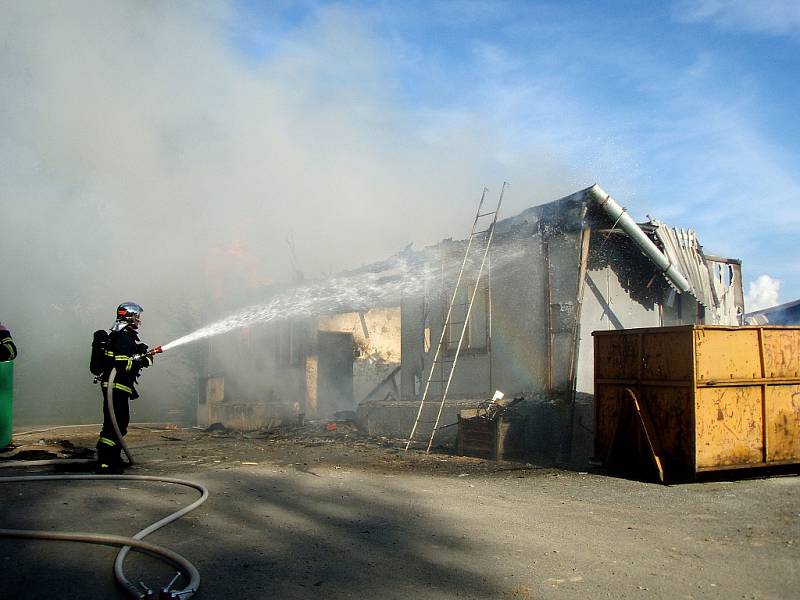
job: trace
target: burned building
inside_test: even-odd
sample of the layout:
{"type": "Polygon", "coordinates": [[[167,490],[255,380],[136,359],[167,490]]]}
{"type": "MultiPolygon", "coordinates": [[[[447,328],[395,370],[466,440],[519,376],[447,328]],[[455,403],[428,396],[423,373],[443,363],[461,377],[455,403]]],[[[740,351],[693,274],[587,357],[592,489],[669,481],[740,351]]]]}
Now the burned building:
{"type": "Polygon", "coordinates": [[[400,366],[400,307],[378,307],[369,309],[331,314],[289,318],[241,329],[208,341],[206,374],[202,385],[197,415],[198,423],[205,425],[220,421],[227,427],[249,430],[319,418],[331,419],[339,413],[353,413],[358,401],[382,394],[381,398],[400,397],[396,380],[400,366]]]}
{"type": "MultiPolygon", "coordinates": [[[[655,219],[638,225],[597,185],[561,199],[525,210],[518,215],[497,222],[486,272],[480,281],[437,431],[437,441],[453,443],[458,412],[490,398],[495,390],[526,399],[518,408],[526,420],[526,453],[535,458],[562,463],[586,461],[591,451],[593,372],[594,361],[592,331],[599,330],[691,324],[739,324],[743,310],[740,261],[706,254],[691,230],[671,228],[655,219]]],[[[437,340],[442,339],[444,357],[454,358],[460,327],[445,323],[466,243],[448,240],[424,251],[428,277],[423,293],[404,296],[401,306],[402,334],[401,400],[376,402],[363,409],[370,431],[406,435],[412,430],[422,392],[430,379],[429,394],[432,399],[420,412],[421,439],[430,434],[448,374],[446,359],[430,373],[437,340]]],[[[469,282],[453,305],[450,323],[462,321],[472,293],[469,282]]]]}
{"type": "Polygon", "coordinates": [[[274,322],[212,341],[208,379],[199,418],[201,422],[224,421],[228,426],[260,427],[275,419],[330,417],[336,412],[357,410],[361,424],[372,434],[408,437],[427,386],[428,392],[420,417],[420,439],[431,434],[436,410],[444,405],[437,443],[453,444],[458,412],[483,402],[497,390],[525,399],[516,406],[525,423],[525,452],[533,458],[563,463],[585,461],[591,452],[593,363],[592,331],[687,324],[740,324],[743,308],[740,261],[707,254],[691,230],[674,228],[654,219],[638,225],[597,185],[496,222],[483,276],[476,281],[475,260],[466,253],[468,240],[447,240],[418,251],[406,250],[392,259],[364,267],[356,273],[369,273],[373,292],[377,281],[392,293],[356,293],[330,313],[274,322]],[[456,361],[445,402],[441,402],[449,372],[442,365],[456,361]],[[445,359],[431,371],[437,348],[445,359]],[[456,357],[456,349],[465,320],[463,341],[456,357]],[[453,298],[460,272],[464,283],[453,298]]]}

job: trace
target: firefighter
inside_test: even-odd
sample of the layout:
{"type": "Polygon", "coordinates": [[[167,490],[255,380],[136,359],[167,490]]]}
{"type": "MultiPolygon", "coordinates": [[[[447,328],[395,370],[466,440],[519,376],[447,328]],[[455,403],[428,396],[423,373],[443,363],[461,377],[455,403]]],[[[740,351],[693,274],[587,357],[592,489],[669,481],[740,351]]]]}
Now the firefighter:
{"type": "Polygon", "coordinates": [[[129,400],[139,398],[135,386],[140,370],[153,364],[153,357],[147,353],[148,347],[139,341],[138,330],[143,310],[141,306],[133,302],[124,302],[117,309],[116,320],[109,333],[105,351],[104,369],[100,377],[103,400],[103,425],[97,445],[97,473],[118,474],[122,472],[121,441],[117,436],[109,413],[106,396],[112,371],[114,372],[112,396],[114,414],[122,437],[126,434],[130,419],[129,400]]]}
{"type": "Polygon", "coordinates": [[[0,362],[10,361],[15,359],[17,355],[17,349],[12,339],[10,331],[7,326],[6,326],[0,322],[0,362]]]}

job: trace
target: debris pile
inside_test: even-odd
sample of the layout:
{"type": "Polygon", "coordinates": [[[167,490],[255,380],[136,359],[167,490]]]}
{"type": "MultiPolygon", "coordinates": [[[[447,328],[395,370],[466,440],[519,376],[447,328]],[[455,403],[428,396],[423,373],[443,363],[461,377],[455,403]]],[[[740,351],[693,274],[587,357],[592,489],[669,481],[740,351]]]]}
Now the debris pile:
{"type": "Polygon", "coordinates": [[[11,443],[0,455],[0,462],[13,461],[23,461],[65,459],[94,459],[94,449],[77,446],[68,440],[53,440],[41,439],[33,443],[15,445],[11,443]]]}
{"type": "Polygon", "coordinates": [[[355,421],[355,413],[351,411],[343,411],[335,414],[333,419],[311,420],[262,428],[254,431],[244,432],[234,429],[230,429],[220,422],[214,423],[203,429],[204,432],[213,434],[214,437],[239,437],[247,439],[268,439],[272,440],[299,439],[310,441],[337,439],[341,441],[365,439],[369,437],[360,431],[355,421]]]}
{"type": "Polygon", "coordinates": [[[497,391],[491,400],[481,403],[478,408],[475,418],[479,418],[491,420],[498,420],[504,415],[513,407],[524,400],[524,395],[519,395],[507,400],[502,392],[497,391]]]}

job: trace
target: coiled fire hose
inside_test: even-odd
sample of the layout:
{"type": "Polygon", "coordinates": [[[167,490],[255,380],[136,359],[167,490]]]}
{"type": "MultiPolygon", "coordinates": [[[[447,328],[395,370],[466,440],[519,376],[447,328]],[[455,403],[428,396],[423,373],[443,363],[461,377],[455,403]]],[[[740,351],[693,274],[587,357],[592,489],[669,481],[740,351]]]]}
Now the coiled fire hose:
{"type": "Polygon", "coordinates": [[[144,537],[187,514],[205,502],[209,494],[207,488],[201,484],[187,480],[165,477],[138,475],[87,475],[54,475],[7,477],[0,477],[0,483],[56,481],[71,480],[110,480],[163,482],[191,487],[200,492],[201,496],[197,500],[149,526],[130,537],[94,533],[76,532],[61,532],[30,530],[0,529],[0,536],[5,537],[83,542],[107,545],[122,546],[114,562],[114,574],[117,581],[131,597],[138,599],[165,598],[189,598],[199,589],[200,577],[198,570],[184,557],[173,551],[151,543],[142,541],[144,537]],[[123,564],[132,546],[163,559],[176,566],[189,582],[181,590],[170,590],[171,585],[175,583],[177,577],[157,595],[142,584],[142,589],[133,584],[124,574],[123,564]]]}
{"type": "MultiPolygon", "coordinates": [[[[142,541],[144,537],[187,514],[205,502],[209,495],[207,488],[199,483],[175,478],[139,475],[115,475],[81,474],[77,475],[57,475],[0,477],[0,483],[89,480],[151,481],[168,483],[190,487],[200,492],[200,497],[190,504],[143,529],[131,537],[95,533],[5,529],[0,529],[0,537],[69,541],[117,546],[121,546],[114,563],[114,574],[117,581],[131,597],[141,600],[169,598],[184,600],[192,597],[199,588],[200,574],[193,564],[176,552],[149,542],[142,541]],[[131,548],[136,548],[169,562],[178,568],[179,572],[170,583],[156,593],[140,582],[137,587],[124,575],[124,562],[131,548]],[[181,590],[170,590],[181,574],[189,581],[181,590]]],[[[129,460],[129,464],[133,464],[133,458],[123,439],[113,410],[112,393],[115,371],[111,371],[106,396],[106,400],[113,427],[129,460]]],[[[60,464],[64,461],[22,461],[14,465],[20,467],[47,464],[60,464]]]]}

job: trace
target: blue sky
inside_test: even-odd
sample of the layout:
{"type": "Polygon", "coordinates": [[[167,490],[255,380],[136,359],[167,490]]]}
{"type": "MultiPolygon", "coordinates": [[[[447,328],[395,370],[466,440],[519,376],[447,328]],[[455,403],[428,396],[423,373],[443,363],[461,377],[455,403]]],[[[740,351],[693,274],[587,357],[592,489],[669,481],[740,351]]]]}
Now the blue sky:
{"type": "MultiPolygon", "coordinates": [[[[380,67],[363,75],[346,63],[331,66],[330,79],[348,85],[366,75],[424,136],[446,136],[453,126],[474,126],[482,132],[495,175],[502,175],[504,162],[516,174],[518,157],[544,155],[564,168],[565,177],[579,186],[597,181],[642,221],[647,213],[676,225],[696,229],[707,249],[744,260],[746,285],[767,274],[780,302],[800,297],[800,271],[797,248],[800,237],[800,130],[800,1],[689,0],[674,2],[454,2],[284,3],[236,2],[229,40],[253,65],[268,64],[300,30],[314,27],[321,21],[337,22],[341,35],[365,37],[380,67]]],[[[536,189],[514,190],[536,200],[536,189]]],[[[531,161],[529,170],[552,168],[531,161]]]]}

